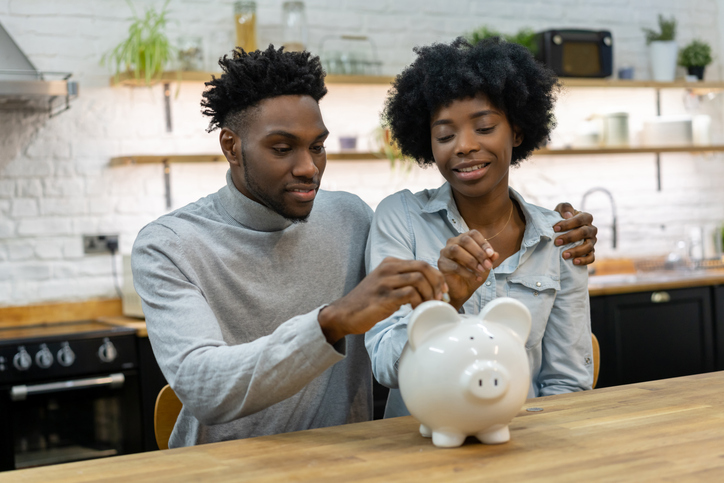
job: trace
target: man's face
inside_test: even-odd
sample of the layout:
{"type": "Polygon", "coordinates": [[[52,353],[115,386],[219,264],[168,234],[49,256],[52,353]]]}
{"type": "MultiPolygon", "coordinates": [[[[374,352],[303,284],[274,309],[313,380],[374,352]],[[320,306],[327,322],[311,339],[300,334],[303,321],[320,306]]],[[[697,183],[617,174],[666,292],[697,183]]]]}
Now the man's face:
{"type": "Polygon", "coordinates": [[[237,189],[249,198],[268,207],[288,219],[297,222],[306,220],[311,211],[326,164],[326,152],[323,144],[328,135],[317,103],[311,96],[281,96],[261,101],[253,110],[241,136],[226,128],[222,129],[220,141],[225,154],[230,163],[232,179],[237,189]]]}

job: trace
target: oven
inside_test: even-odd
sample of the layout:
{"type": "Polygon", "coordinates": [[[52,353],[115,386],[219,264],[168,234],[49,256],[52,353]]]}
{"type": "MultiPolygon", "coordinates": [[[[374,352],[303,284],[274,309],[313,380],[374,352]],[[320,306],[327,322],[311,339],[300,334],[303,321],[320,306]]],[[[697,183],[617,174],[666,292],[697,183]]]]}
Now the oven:
{"type": "Polygon", "coordinates": [[[142,441],[138,365],[135,331],[129,328],[114,326],[95,321],[67,323],[0,329],[0,471],[76,461],[142,451],[142,441]]]}

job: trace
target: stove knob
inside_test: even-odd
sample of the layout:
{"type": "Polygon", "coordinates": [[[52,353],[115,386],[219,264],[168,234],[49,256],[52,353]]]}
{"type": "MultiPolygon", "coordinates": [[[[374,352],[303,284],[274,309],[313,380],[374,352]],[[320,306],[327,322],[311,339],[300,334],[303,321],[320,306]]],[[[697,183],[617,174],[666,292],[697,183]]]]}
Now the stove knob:
{"type": "Polygon", "coordinates": [[[67,342],[63,342],[61,349],[57,352],[57,359],[60,365],[67,367],[71,366],[75,360],[75,354],[67,342]]]}
{"type": "Polygon", "coordinates": [[[35,360],[36,364],[40,367],[44,369],[49,368],[53,363],[53,356],[51,352],[48,348],[46,344],[42,344],[40,347],[40,351],[36,353],[35,360]]]}
{"type": "Polygon", "coordinates": [[[117,355],[117,351],[113,343],[107,338],[105,338],[103,343],[100,347],[98,351],[98,355],[102,362],[112,362],[116,359],[117,355]]]}
{"type": "Polygon", "coordinates": [[[19,371],[23,371],[27,370],[31,367],[32,363],[32,358],[26,350],[24,346],[20,346],[17,353],[13,359],[13,364],[19,371]]]}

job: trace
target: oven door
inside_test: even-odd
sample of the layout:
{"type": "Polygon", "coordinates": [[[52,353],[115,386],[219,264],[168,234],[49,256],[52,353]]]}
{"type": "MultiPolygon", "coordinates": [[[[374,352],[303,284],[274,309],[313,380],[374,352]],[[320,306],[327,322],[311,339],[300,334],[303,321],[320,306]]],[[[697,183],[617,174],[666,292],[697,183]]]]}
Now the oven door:
{"type": "Polygon", "coordinates": [[[137,452],[141,451],[141,437],[139,383],[136,371],[126,371],[117,373],[81,377],[70,380],[54,380],[31,384],[5,387],[0,391],[0,471],[76,461],[137,452]]]}

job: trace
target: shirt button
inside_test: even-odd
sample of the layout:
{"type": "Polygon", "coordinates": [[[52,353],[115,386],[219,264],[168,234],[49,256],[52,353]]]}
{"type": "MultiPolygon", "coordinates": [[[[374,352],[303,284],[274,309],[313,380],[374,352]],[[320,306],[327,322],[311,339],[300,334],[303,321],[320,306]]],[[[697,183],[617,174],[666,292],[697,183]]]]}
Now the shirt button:
{"type": "Polygon", "coordinates": [[[491,284],[491,281],[487,281],[486,284],[488,286],[492,285],[491,284]]]}
{"type": "Polygon", "coordinates": [[[454,220],[453,218],[452,221],[455,225],[456,221],[455,218],[454,220]]]}
{"type": "Polygon", "coordinates": [[[539,287],[542,285],[541,282],[536,282],[536,286],[539,287]]]}
{"type": "Polygon", "coordinates": [[[538,296],[540,294],[537,292],[538,291],[534,292],[534,296],[538,296]]]}
{"type": "Polygon", "coordinates": [[[586,364],[590,364],[591,362],[591,358],[587,357],[586,358],[585,360],[586,364]]]}

